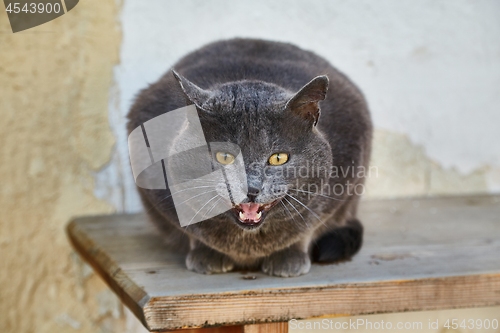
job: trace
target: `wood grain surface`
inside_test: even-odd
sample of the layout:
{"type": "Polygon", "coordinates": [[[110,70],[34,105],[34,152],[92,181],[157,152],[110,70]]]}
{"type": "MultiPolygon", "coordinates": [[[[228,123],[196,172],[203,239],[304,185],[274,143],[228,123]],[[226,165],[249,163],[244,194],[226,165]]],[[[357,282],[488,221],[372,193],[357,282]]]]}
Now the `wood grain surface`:
{"type": "MultiPolygon", "coordinates": [[[[69,237],[75,248],[103,278],[149,330],[156,331],[190,328],[242,325],[245,332],[265,332],[266,326],[258,327],[251,324],[278,322],[267,327],[274,331],[286,331],[279,322],[285,322],[293,318],[308,318],[327,315],[348,315],[500,305],[500,196],[456,197],[407,199],[361,202],[360,217],[366,228],[364,247],[352,261],[329,265],[313,265],[309,274],[295,278],[275,278],[256,272],[238,272],[216,275],[200,275],[186,270],[183,257],[166,249],[162,240],[143,214],[83,217],[73,220],[67,227],[69,237]]],[[[241,328],[234,327],[225,329],[212,329],[207,331],[234,331],[241,328]]]]}

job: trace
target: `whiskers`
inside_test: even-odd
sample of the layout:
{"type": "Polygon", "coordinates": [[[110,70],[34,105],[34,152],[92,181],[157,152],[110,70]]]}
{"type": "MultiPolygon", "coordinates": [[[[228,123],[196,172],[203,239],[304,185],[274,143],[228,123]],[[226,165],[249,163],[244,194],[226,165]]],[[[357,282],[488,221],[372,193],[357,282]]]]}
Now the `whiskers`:
{"type": "MultiPolygon", "coordinates": [[[[290,205],[297,213],[301,218],[307,228],[309,227],[309,224],[303,216],[295,207],[290,201],[286,199],[286,197],[281,198],[290,205]]],[[[296,224],[300,226],[300,223],[297,222],[293,216],[290,211],[282,201],[280,201],[285,209],[286,209],[288,213],[292,218],[292,219],[296,224]]]]}
{"type": "MultiPolygon", "coordinates": [[[[171,192],[170,195],[168,195],[164,197],[157,202],[153,203],[151,203],[153,207],[152,207],[145,212],[148,213],[151,209],[155,208],[159,208],[159,205],[166,200],[170,198],[174,195],[183,192],[192,190],[196,190],[204,188],[213,188],[213,190],[207,191],[200,193],[197,192],[196,195],[189,198],[180,203],[176,204],[179,205],[184,204],[190,200],[200,196],[211,192],[215,192],[215,186],[211,185],[206,185],[201,186],[197,186],[183,189],[175,192],[171,192]]],[[[162,207],[165,209],[169,209],[175,207],[175,205],[170,205],[166,207],[162,207]]]]}
{"type": "MultiPolygon", "coordinates": [[[[196,223],[211,218],[226,209],[226,205],[220,206],[222,198],[228,200],[222,196],[217,189],[218,182],[207,179],[190,179],[190,181],[195,181],[198,183],[185,183],[183,188],[181,183],[171,189],[171,193],[164,193],[166,196],[156,196],[157,200],[154,202],[150,202],[152,206],[148,208],[147,213],[154,208],[162,211],[172,208],[182,209],[178,212],[178,216],[183,222],[181,224],[187,228],[196,223]],[[163,203],[170,198],[175,198],[175,202],[171,200],[167,203],[163,203]],[[188,204],[188,206],[179,206],[188,204]],[[186,187],[190,185],[196,186],[186,187]]],[[[291,222],[297,227],[302,228],[311,228],[314,224],[314,219],[325,225],[325,223],[321,218],[310,206],[315,196],[322,197],[337,201],[346,201],[341,199],[310,191],[297,188],[288,188],[279,193],[282,216],[289,217],[291,222]]]]}
{"type": "Polygon", "coordinates": [[[313,216],[320,222],[323,224],[325,224],[317,214],[310,208],[297,198],[288,193],[286,193],[284,198],[283,199],[288,202],[301,217],[305,224],[309,227],[309,225],[303,216],[291,202],[285,197],[288,197],[294,200],[294,202],[297,202],[300,206],[304,208],[313,216]]]}
{"type": "Polygon", "coordinates": [[[186,227],[190,226],[195,218],[210,202],[218,197],[220,197],[219,198],[212,207],[209,211],[204,214],[203,218],[205,218],[209,212],[211,212],[213,209],[222,198],[217,194],[210,199],[198,210],[196,212],[188,223],[186,227]]]}
{"type": "Polygon", "coordinates": [[[152,205],[147,211],[148,213],[151,209],[156,208],[162,210],[173,208],[178,208],[182,205],[188,204],[195,199],[200,198],[192,204],[188,208],[184,209],[182,214],[188,214],[187,218],[191,220],[184,225],[187,229],[191,225],[207,218],[207,216],[211,217],[209,214],[215,209],[220,202],[224,198],[218,194],[216,188],[217,182],[211,180],[195,179],[189,179],[189,181],[194,181],[199,182],[199,186],[195,186],[181,189],[163,197],[152,205]],[[182,192],[187,192],[181,196],[181,201],[176,196],[176,201],[167,205],[160,206],[164,201],[182,192]],[[210,196],[208,200],[204,201],[207,196],[210,196]],[[195,222],[196,217],[201,217],[201,220],[197,219],[195,222]],[[212,197],[210,193],[216,193],[212,197]],[[192,196],[188,197],[190,194],[194,194],[192,196]],[[187,191],[193,191],[191,193],[187,191]]]}

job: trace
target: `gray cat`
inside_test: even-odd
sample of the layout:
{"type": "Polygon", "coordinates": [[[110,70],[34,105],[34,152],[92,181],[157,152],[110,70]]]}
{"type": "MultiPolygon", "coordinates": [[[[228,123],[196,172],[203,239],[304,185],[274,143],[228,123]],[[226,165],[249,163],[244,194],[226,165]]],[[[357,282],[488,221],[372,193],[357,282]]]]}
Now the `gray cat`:
{"type": "MultiPolygon", "coordinates": [[[[234,39],[210,44],[185,56],[157,82],[140,92],[129,114],[128,129],[129,133],[145,122],[167,112],[191,104],[195,105],[207,142],[229,142],[238,146],[244,161],[247,184],[230,184],[234,195],[244,198],[239,204],[232,203],[231,209],[214,217],[186,227],[181,227],[173,204],[170,190],[150,190],[139,188],[142,200],[151,219],[177,251],[186,251],[186,265],[188,269],[205,274],[225,272],[237,269],[259,269],[270,275],[289,277],[305,274],[310,270],[311,261],[325,263],[348,259],[358,251],[362,243],[363,227],[356,217],[357,208],[370,156],[372,132],[372,125],[367,105],[362,94],[348,78],[319,56],[289,44],[249,39],[234,39]]],[[[234,160],[234,155],[227,151],[213,151],[213,163],[228,164],[234,160]]],[[[204,184],[215,187],[221,184],[204,184]]]]}

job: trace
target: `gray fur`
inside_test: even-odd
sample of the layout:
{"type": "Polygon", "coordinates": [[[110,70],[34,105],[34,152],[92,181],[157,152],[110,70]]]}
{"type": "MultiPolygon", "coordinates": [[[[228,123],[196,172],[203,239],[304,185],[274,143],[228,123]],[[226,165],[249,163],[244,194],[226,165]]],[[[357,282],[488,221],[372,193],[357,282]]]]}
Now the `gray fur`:
{"type": "Polygon", "coordinates": [[[333,198],[293,191],[297,184],[314,184],[320,187],[351,184],[363,184],[364,178],[352,177],[351,173],[332,178],[325,174],[307,178],[280,175],[280,168],[321,167],[354,168],[368,165],[371,145],[372,127],[367,105],[360,91],[342,74],[321,57],[288,44],[248,39],[234,39],[210,44],[187,55],[174,65],[175,72],[169,71],[157,82],[140,92],[129,114],[128,131],[157,116],[193,102],[197,107],[207,142],[228,141],[240,146],[244,158],[249,188],[256,188],[260,190],[254,202],[265,203],[282,198],[280,202],[269,211],[259,228],[247,229],[236,223],[234,213],[230,211],[208,220],[183,228],[179,226],[168,190],[151,190],[139,189],[143,202],[152,220],[167,238],[175,241],[177,251],[188,251],[186,264],[189,269],[202,273],[216,273],[229,271],[236,268],[260,268],[268,274],[287,277],[308,273],[311,262],[308,254],[316,240],[355,221],[359,195],[327,195],[333,198]],[[277,152],[289,152],[290,160],[281,167],[272,167],[266,164],[269,156],[277,152]],[[291,195],[309,208],[307,209],[286,194],[291,195]]]}

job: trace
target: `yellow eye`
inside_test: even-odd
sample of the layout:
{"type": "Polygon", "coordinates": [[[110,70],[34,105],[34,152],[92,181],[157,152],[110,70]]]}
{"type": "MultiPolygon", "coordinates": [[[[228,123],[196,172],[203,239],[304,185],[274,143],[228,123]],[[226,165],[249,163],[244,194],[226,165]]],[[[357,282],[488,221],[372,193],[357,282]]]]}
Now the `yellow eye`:
{"type": "Polygon", "coordinates": [[[232,154],[224,152],[217,152],[216,155],[216,159],[220,164],[227,165],[234,163],[235,158],[232,154]]]}
{"type": "Polygon", "coordinates": [[[270,165],[277,166],[285,164],[288,160],[289,156],[287,153],[274,153],[276,154],[271,155],[268,161],[270,165]]]}

